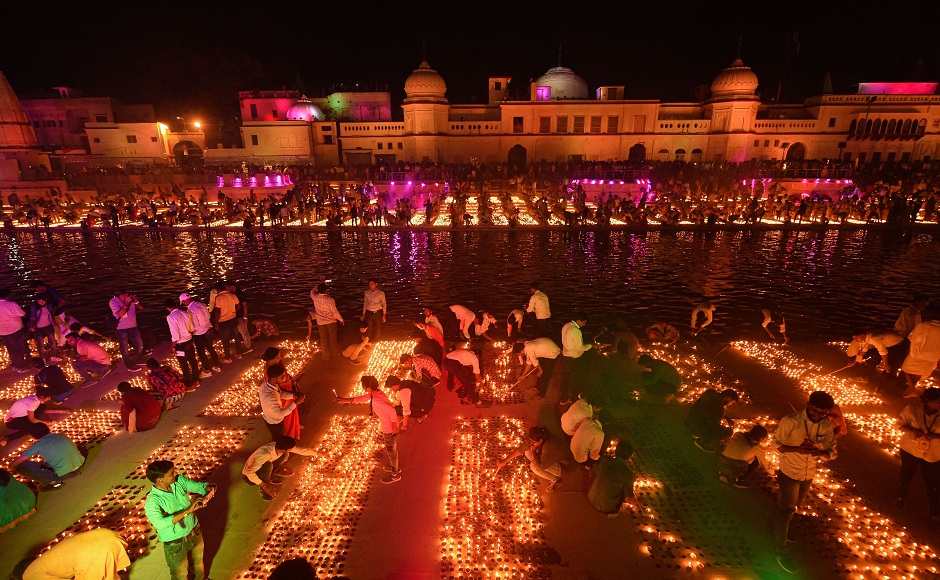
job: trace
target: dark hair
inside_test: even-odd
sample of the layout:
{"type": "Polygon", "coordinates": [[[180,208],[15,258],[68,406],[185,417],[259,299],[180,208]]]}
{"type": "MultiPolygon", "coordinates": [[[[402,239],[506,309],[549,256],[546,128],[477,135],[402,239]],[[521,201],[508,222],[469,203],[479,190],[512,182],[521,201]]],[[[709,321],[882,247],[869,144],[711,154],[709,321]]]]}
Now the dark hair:
{"type": "Polygon", "coordinates": [[[275,438],[275,449],[280,450],[287,450],[292,449],[296,445],[296,441],[292,438],[288,436],[282,435],[275,438]]]}
{"type": "Polygon", "coordinates": [[[525,346],[523,342],[520,341],[515,343],[514,344],[512,348],[512,352],[517,354],[523,352],[525,346]]]}
{"type": "Polygon", "coordinates": [[[393,386],[399,385],[403,382],[399,377],[392,375],[387,378],[385,382],[385,386],[389,388],[393,386]]]}
{"type": "Polygon", "coordinates": [[[540,282],[536,281],[534,281],[529,284],[529,288],[531,289],[540,290],[541,286],[540,282]]]}
{"type": "Polygon", "coordinates": [[[647,354],[641,354],[637,362],[643,365],[648,365],[654,362],[655,360],[651,355],[647,354]]]}
{"type": "Polygon", "coordinates": [[[575,321],[582,320],[588,320],[588,319],[585,313],[581,312],[575,312],[575,314],[573,315],[571,320],[575,321]]]}
{"type": "Polygon", "coordinates": [[[69,326],[69,330],[73,333],[79,333],[82,327],[82,325],[78,322],[72,322],[69,326]]]}
{"type": "Polygon", "coordinates": [[[926,301],[930,300],[927,294],[919,292],[913,294],[912,302],[917,302],[926,301]]]}
{"type": "Polygon", "coordinates": [[[810,394],[808,401],[809,404],[817,408],[824,410],[831,410],[835,405],[833,398],[827,393],[823,391],[815,391],[810,394]]]}
{"type": "Polygon", "coordinates": [[[146,362],[148,368],[152,369],[156,369],[160,368],[160,363],[156,359],[151,357],[146,362]]]}
{"type": "Polygon", "coordinates": [[[760,425],[754,425],[746,434],[747,437],[752,440],[761,441],[767,437],[768,435],[767,429],[760,425]]]}
{"type": "Polygon", "coordinates": [[[368,281],[368,283],[372,283],[373,282],[377,284],[380,282],[375,278],[369,278],[368,281]]]}
{"type": "Polygon", "coordinates": [[[634,451],[632,445],[628,442],[624,441],[620,441],[617,446],[615,452],[615,457],[619,459],[625,460],[629,459],[632,455],[634,451]]]}
{"type": "Polygon", "coordinates": [[[159,460],[149,463],[146,469],[146,478],[152,483],[156,483],[156,481],[171,471],[174,467],[173,462],[168,460],[159,460]]]}
{"type": "Polygon", "coordinates": [[[6,487],[9,483],[12,477],[11,473],[5,469],[0,469],[0,487],[6,487]]]}
{"type": "Polygon", "coordinates": [[[273,347],[267,347],[260,357],[263,361],[267,362],[272,360],[277,357],[280,352],[280,349],[273,347]]]}
{"type": "Polygon", "coordinates": [[[283,562],[273,569],[271,573],[268,577],[268,580],[314,580],[317,578],[315,570],[309,562],[303,558],[297,557],[283,562]]]}
{"type": "Polygon", "coordinates": [[[721,392],[721,398],[728,399],[732,401],[739,401],[739,394],[733,389],[726,389],[721,392]]]}
{"type": "Polygon", "coordinates": [[[10,294],[10,292],[8,288],[0,288],[0,298],[7,298],[10,294]]]}
{"type": "Polygon", "coordinates": [[[930,387],[925,389],[921,396],[924,402],[931,402],[935,401],[940,400],[940,388],[930,387]]]}
{"type": "Polygon", "coordinates": [[[327,285],[324,283],[320,283],[317,287],[317,293],[326,293],[327,291],[327,285]]]}
{"type": "Polygon", "coordinates": [[[48,287],[48,284],[42,281],[37,279],[38,280],[33,280],[30,285],[34,288],[36,288],[40,286],[48,287]]]}
{"type": "Polygon", "coordinates": [[[178,300],[175,300],[171,298],[167,298],[164,302],[164,306],[167,308],[172,309],[178,308],[179,304],[178,300]]]}
{"type": "Polygon", "coordinates": [[[533,441],[543,441],[548,439],[550,435],[549,431],[543,426],[537,426],[530,428],[527,434],[528,438],[533,441]]]}
{"type": "Polygon", "coordinates": [[[117,384],[117,391],[121,393],[127,393],[133,390],[133,388],[130,383],[126,381],[123,381],[117,384]]]}
{"type": "Polygon", "coordinates": [[[31,361],[33,367],[37,369],[41,369],[45,368],[46,365],[43,359],[39,357],[34,357],[31,361]]]}
{"type": "Polygon", "coordinates": [[[361,378],[361,383],[363,387],[369,390],[379,390],[379,384],[377,380],[374,376],[366,375],[361,378]]]}
{"type": "Polygon", "coordinates": [[[405,364],[409,362],[413,359],[413,355],[409,353],[405,353],[401,355],[399,360],[400,364],[405,364]]]}
{"type": "Polygon", "coordinates": [[[272,379],[277,378],[285,374],[286,370],[282,364],[278,363],[270,366],[267,370],[268,378],[272,379]]]}
{"type": "Polygon", "coordinates": [[[44,300],[47,303],[52,302],[48,293],[39,293],[34,296],[34,301],[44,300]]]}
{"type": "MultiPolygon", "coordinates": [[[[38,423],[31,423],[26,430],[32,438],[39,439],[51,433],[49,427],[44,423],[40,422],[38,423]]],[[[49,398],[47,394],[46,398],[49,398]]]]}

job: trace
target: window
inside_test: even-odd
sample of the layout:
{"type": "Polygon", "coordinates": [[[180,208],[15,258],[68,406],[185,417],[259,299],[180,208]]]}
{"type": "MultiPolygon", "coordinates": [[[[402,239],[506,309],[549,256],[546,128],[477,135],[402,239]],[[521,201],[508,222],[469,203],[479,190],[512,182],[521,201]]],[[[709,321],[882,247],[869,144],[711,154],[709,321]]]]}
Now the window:
{"type": "Polygon", "coordinates": [[[150,141],[156,143],[158,140],[159,139],[155,136],[152,136],[150,141]]]}
{"type": "Polygon", "coordinates": [[[684,161],[685,159],[686,151],[683,149],[677,149],[675,152],[675,160],[678,161],[684,161]]]}
{"type": "Polygon", "coordinates": [[[62,120],[58,120],[57,123],[58,127],[60,127],[60,128],[64,126],[64,124],[62,120]]]}
{"type": "Polygon", "coordinates": [[[278,117],[278,110],[276,109],[272,109],[272,117],[275,119],[279,118],[278,117]]]}
{"type": "Polygon", "coordinates": [[[873,152],[872,156],[872,160],[875,164],[881,161],[881,152],[873,152]]]}
{"type": "Polygon", "coordinates": [[[646,115],[634,115],[633,132],[636,133],[645,133],[645,123],[646,115]]]}
{"type": "Polygon", "coordinates": [[[324,135],[323,138],[323,143],[326,144],[333,144],[333,136],[331,135],[324,135]]]}
{"type": "Polygon", "coordinates": [[[321,128],[321,132],[331,132],[331,129],[333,129],[329,126],[324,126],[322,127],[321,128]]]}
{"type": "Polygon", "coordinates": [[[770,141],[769,139],[764,141],[764,147],[769,147],[770,143],[770,141]]]}
{"type": "Polygon", "coordinates": [[[843,162],[851,162],[852,158],[852,156],[851,152],[845,152],[843,155],[843,162]]]}
{"type": "Polygon", "coordinates": [[[863,152],[858,154],[858,159],[860,163],[864,163],[866,161],[867,153],[863,152]]]}
{"type": "Polygon", "coordinates": [[[556,116],[556,133],[568,133],[568,116],[556,116]]]}
{"type": "Polygon", "coordinates": [[[137,139],[136,135],[127,135],[126,138],[128,144],[135,144],[137,143],[137,139]]]}
{"type": "Polygon", "coordinates": [[[96,114],[95,117],[95,121],[101,123],[107,122],[107,117],[106,115],[96,114]]]}
{"type": "Polygon", "coordinates": [[[910,152],[902,152],[901,159],[902,162],[906,162],[910,160],[911,154],[910,152]]]}
{"type": "Polygon", "coordinates": [[[584,133],[584,116],[574,116],[574,122],[573,133],[584,133]]]}
{"type": "Polygon", "coordinates": [[[383,143],[379,142],[377,144],[377,148],[378,150],[382,150],[383,148],[383,143]]]}
{"type": "Polygon", "coordinates": [[[591,116],[590,123],[590,133],[599,133],[601,130],[601,116],[591,116]]]}
{"type": "Polygon", "coordinates": [[[619,116],[608,116],[607,121],[607,133],[615,133],[619,132],[619,116]]]}
{"type": "Polygon", "coordinates": [[[523,117],[517,116],[512,118],[512,129],[513,133],[522,133],[524,126],[523,117]]]}
{"type": "Polygon", "coordinates": [[[758,147],[760,144],[760,140],[754,140],[753,146],[756,147],[758,147]]]}
{"type": "Polygon", "coordinates": [[[835,127],[836,125],[836,118],[834,117],[830,117],[828,121],[828,127],[831,128],[835,127]]]}
{"type": "Polygon", "coordinates": [[[891,162],[895,161],[896,157],[896,153],[894,152],[889,152],[887,156],[887,161],[891,162]]]}
{"type": "Polygon", "coordinates": [[[400,142],[396,145],[398,145],[398,149],[401,150],[403,149],[403,144],[404,143],[400,142]]]}
{"type": "Polygon", "coordinates": [[[784,142],[779,146],[784,149],[788,148],[790,144],[788,142],[784,142]]]}
{"type": "Polygon", "coordinates": [[[551,129],[550,130],[551,122],[551,117],[544,116],[539,118],[539,133],[549,133],[551,129]]]}
{"type": "Polygon", "coordinates": [[[778,140],[774,140],[774,147],[778,147],[780,145],[780,141],[778,140]]]}
{"type": "Polygon", "coordinates": [[[252,119],[257,119],[258,115],[257,106],[256,104],[250,104],[250,114],[252,119]]]}
{"type": "Polygon", "coordinates": [[[501,81],[495,81],[494,84],[494,88],[497,92],[498,91],[502,90],[502,86],[501,81]]]}
{"type": "Polygon", "coordinates": [[[100,143],[100,138],[96,137],[94,137],[93,140],[94,143],[100,143]]]}
{"type": "Polygon", "coordinates": [[[389,142],[388,144],[387,142],[387,149],[389,150],[393,149],[393,143],[389,142]]]}
{"type": "Polygon", "coordinates": [[[259,139],[257,134],[253,134],[250,136],[251,140],[251,144],[254,146],[258,146],[259,144],[259,139]]]}

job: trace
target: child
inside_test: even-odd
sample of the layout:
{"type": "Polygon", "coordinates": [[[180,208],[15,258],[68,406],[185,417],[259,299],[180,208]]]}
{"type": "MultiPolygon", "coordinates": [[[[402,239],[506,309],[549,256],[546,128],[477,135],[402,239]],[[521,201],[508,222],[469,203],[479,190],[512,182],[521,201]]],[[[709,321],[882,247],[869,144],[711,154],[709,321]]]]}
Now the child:
{"type": "Polygon", "coordinates": [[[768,434],[765,428],[759,425],[755,425],[747,433],[735,433],[723,448],[719,463],[719,481],[740,488],[747,488],[746,478],[756,470],[760,464],[759,456],[761,452],[760,447],[761,442],[767,438],[768,434]]]}

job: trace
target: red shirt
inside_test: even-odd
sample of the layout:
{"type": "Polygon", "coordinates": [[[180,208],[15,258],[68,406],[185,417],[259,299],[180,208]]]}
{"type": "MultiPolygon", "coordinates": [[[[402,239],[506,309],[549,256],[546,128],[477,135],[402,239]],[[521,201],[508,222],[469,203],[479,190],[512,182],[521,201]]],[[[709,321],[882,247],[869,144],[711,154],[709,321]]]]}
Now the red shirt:
{"type": "Polygon", "coordinates": [[[441,332],[435,327],[430,324],[426,324],[424,328],[425,333],[428,338],[436,342],[443,348],[445,348],[444,338],[441,332]]]}
{"type": "Polygon", "coordinates": [[[145,391],[138,389],[132,389],[130,392],[122,394],[122,402],[121,409],[122,423],[125,429],[128,427],[129,416],[131,411],[136,411],[136,427],[137,431],[143,431],[151,429],[157,425],[162,413],[162,403],[151,394],[145,391]]]}

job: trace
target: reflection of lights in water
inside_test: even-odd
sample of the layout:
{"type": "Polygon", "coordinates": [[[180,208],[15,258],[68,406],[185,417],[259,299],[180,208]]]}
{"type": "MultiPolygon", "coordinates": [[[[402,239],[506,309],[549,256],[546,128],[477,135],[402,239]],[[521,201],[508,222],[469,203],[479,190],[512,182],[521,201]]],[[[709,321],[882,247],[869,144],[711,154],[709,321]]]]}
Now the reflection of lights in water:
{"type": "Polygon", "coordinates": [[[370,488],[370,481],[376,469],[375,455],[381,447],[378,441],[377,422],[366,416],[349,416],[337,415],[332,417],[316,448],[316,452],[301,470],[300,480],[279,512],[270,520],[264,541],[255,552],[252,564],[238,578],[262,580],[268,578],[274,567],[286,560],[296,557],[306,558],[317,570],[317,577],[341,577],[349,544],[355,535],[357,521],[364,511],[370,488]]]}
{"type": "MultiPolygon", "coordinates": [[[[234,264],[234,259],[229,250],[227,243],[229,234],[221,235],[205,236],[198,239],[192,232],[183,232],[177,239],[177,252],[182,270],[185,274],[191,288],[205,288],[221,279],[225,279],[230,271],[234,264]]],[[[209,296],[205,296],[201,301],[205,303],[209,296]]]]}

